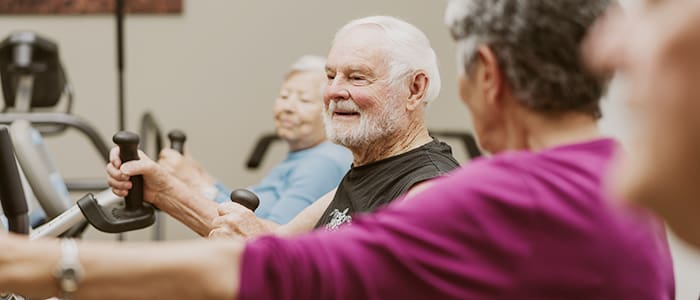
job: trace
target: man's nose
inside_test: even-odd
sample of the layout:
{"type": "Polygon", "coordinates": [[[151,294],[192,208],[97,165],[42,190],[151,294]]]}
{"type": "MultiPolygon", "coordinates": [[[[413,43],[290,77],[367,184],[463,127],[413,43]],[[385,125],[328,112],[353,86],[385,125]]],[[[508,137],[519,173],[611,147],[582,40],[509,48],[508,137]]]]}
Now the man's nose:
{"type": "Polygon", "coordinates": [[[343,81],[337,77],[329,81],[325,89],[325,93],[324,100],[328,101],[333,100],[337,101],[342,100],[346,100],[350,98],[350,93],[345,83],[341,82],[343,81]]]}

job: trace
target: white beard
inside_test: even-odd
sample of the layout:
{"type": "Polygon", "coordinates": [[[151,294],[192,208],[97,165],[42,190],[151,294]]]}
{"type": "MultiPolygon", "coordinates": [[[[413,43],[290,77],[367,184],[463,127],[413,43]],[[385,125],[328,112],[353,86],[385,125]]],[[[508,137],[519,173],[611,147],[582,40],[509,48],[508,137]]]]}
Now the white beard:
{"type": "Polygon", "coordinates": [[[327,138],[336,143],[349,148],[358,147],[364,147],[389,136],[393,136],[407,124],[408,118],[405,113],[404,104],[395,99],[387,99],[388,103],[374,116],[368,113],[361,111],[357,105],[351,100],[344,100],[340,101],[330,100],[327,110],[324,106],[323,115],[327,138]],[[333,111],[338,110],[357,112],[360,114],[360,125],[347,127],[337,123],[332,120],[333,111]]]}

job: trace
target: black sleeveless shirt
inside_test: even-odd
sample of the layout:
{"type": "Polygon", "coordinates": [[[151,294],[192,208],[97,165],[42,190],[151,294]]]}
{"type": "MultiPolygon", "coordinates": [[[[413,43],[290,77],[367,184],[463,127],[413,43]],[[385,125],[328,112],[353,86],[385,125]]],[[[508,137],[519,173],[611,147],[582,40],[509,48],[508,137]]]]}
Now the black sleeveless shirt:
{"type": "Polygon", "coordinates": [[[353,214],[360,212],[368,212],[390,202],[405,193],[413,186],[419,183],[445,174],[457,168],[459,165],[452,155],[451,147],[446,143],[434,140],[422,146],[404,153],[365,165],[351,168],[341,181],[334,197],[317,224],[316,228],[323,227],[332,230],[344,223],[350,222],[353,214]]]}

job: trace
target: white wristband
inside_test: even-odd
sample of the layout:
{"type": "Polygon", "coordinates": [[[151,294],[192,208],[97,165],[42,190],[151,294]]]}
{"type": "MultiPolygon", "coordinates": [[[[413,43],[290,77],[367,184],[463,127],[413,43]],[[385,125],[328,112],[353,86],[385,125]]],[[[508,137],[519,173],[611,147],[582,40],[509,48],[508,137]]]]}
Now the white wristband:
{"type": "Polygon", "coordinates": [[[78,284],[83,275],[83,270],[79,260],[78,248],[75,241],[72,239],[63,239],[61,242],[62,257],[55,271],[54,275],[57,279],[61,293],[61,298],[65,300],[69,300],[74,293],[78,291],[78,284]]]}

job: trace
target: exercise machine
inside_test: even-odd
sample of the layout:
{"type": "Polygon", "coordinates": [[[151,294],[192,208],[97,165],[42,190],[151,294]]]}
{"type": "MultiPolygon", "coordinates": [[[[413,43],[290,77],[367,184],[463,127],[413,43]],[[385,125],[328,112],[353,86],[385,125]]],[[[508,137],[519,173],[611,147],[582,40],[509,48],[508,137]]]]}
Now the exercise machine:
{"type": "MultiPolygon", "coordinates": [[[[68,129],[75,129],[90,141],[104,162],[108,162],[109,149],[106,142],[88,122],[83,119],[71,114],[73,99],[73,91],[63,67],[60,63],[57,44],[51,40],[29,31],[17,31],[12,33],[0,43],[0,74],[2,86],[4,105],[0,114],[0,124],[9,125],[18,120],[26,120],[43,136],[54,136],[64,133],[68,129]]],[[[67,190],[82,191],[88,190],[93,191],[105,189],[107,185],[105,180],[71,180],[66,182],[67,190]]],[[[49,212],[55,211],[49,208],[49,212]]]]}
{"type": "MultiPolygon", "coordinates": [[[[474,159],[482,155],[482,154],[473,135],[469,132],[464,131],[444,130],[429,130],[430,135],[434,137],[439,137],[459,140],[463,145],[469,159],[474,159]]],[[[246,162],[246,167],[249,169],[255,169],[259,168],[267,151],[272,144],[282,140],[274,133],[267,133],[260,136],[254,146],[246,162]]]]}
{"type": "MultiPolygon", "coordinates": [[[[0,204],[8,221],[8,230],[11,232],[25,235],[29,233],[29,218],[28,209],[21,183],[19,171],[14,156],[14,149],[11,142],[9,132],[6,126],[0,126],[0,204]]],[[[9,294],[11,295],[0,295],[0,299],[6,299],[19,300],[24,298],[20,296],[9,294]]]]}
{"type": "MultiPolygon", "coordinates": [[[[155,216],[153,207],[143,201],[143,176],[131,176],[132,190],[123,200],[113,194],[110,190],[106,190],[96,196],[90,193],[78,200],[77,204],[46,224],[36,229],[31,235],[31,239],[49,236],[57,236],[61,231],[76,225],[84,219],[98,230],[109,233],[120,233],[145,228],[155,223],[155,216]]],[[[130,132],[122,131],[114,135],[113,140],[120,148],[120,159],[124,162],[138,159],[137,149],[139,141],[138,135],[130,132]]]]}
{"type": "Polygon", "coordinates": [[[69,208],[71,204],[69,193],[63,180],[56,168],[44,144],[41,134],[26,120],[17,120],[10,125],[10,134],[16,153],[16,157],[25,175],[30,186],[42,208],[46,213],[49,220],[59,215],[69,208]]]}
{"type": "Polygon", "coordinates": [[[17,120],[27,120],[44,135],[55,135],[63,132],[68,128],[73,128],[84,134],[92,143],[106,162],[108,158],[109,149],[104,141],[96,131],[86,121],[71,114],[73,98],[73,91],[63,67],[60,62],[56,43],[35,33],[27,31],[18,31],[12,33],[0,43],[0,73],[4,103],[0,120],[0,124],[8,125],[17,120]],[[67,98],[66,103],[61,107],[61,98],[67,98]]]}
{"type": "Polygon", "coordinates": [[[30,229],[28,209],[17,166],[14,155],[14,149],[11,142],[8,128],[5,126],[0,126],[0,203],[8,223],[8,231],[20,234],[29,234],[30,229]]]}

